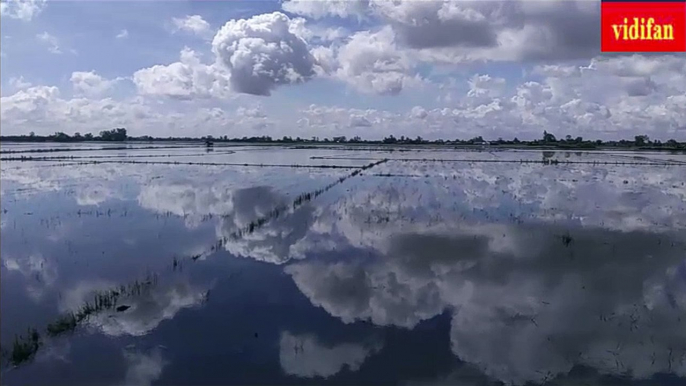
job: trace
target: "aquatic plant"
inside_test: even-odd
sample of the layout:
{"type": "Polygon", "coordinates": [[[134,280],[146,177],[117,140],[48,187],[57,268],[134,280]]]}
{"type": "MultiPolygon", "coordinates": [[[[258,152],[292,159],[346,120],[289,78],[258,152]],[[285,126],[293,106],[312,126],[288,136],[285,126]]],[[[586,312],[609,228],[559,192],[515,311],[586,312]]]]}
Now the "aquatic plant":
{"type": "Polygon", "coordinates": [[[74,313],[69,313],[60,317],[55,321],[51,323],[46,327],[46,331],[49,336],[53,337],[69,331],[73,331],[77,325],[77,319],[74,313]]]}
{"type": "Polygon", "coordinates": [[[16,366],[33,358],[42,344],[40,335],[35,328],[29,328],[26,335],[16,336],[12,346],[11,351],[7,354],[10,365],[16,366]]]}
{"type": "MultiPolygon", "coordinates": [[[[118,301],[123,298],[141,295],[157,284],[157,275],[150,273],[141,281],[137,280],[127,285],[123,285],[106,291],[99,291],[95,293],[92,302],[86,302],[75,312],[69,312],[60,316],[54,321],[48,324],[45,329],[45,334],[49,337],[53,338],[74,330],[90,316],[106,310],[126,311],[131,306],[125,305],[118,305],[118,301]]],[[[27,335],[17,335],[9,352],[3,352],[3,357],[7,357],[7,362],[13,366],[18,366],[33,359],[36,353],[43,344],[42,337],[36,328],[29,328],[27,335]]]]}

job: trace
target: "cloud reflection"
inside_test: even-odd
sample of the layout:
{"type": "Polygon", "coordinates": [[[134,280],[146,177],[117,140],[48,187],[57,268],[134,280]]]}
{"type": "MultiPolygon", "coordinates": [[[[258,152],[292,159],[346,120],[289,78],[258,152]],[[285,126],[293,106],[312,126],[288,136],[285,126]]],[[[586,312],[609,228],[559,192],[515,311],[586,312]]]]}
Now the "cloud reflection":
{"type": "Polygon", "coordinates": [[[329,346],[322,343],[316,336],[309,334],[295,335],[285,330],[281,335],[279,347],[280,364],[285,373],[305,378],[328,377],[335,375],[345,368],[351,371],[357,371],[367,357],[379,351],[382,347],[381,343],[375,342],[366,345],[357,343],[343,343],[329,346]]]}
{"type": "MultiPolygon", "coordinates": [[[[193,285],[184,280],[179,280],[166,285],[154,286],[138,295],[129,296],[121,299],[119,303],[130,307],[123,312],[117,312],[116,309],[107,310],[91,315],[88,319],[88,324],[111,336],[142,336],[156,328],[162,321],[171,319],[182,309],[199,306],[204,302],[209,287],[193,285]]],[[[85,282],[72,289],[65,291],[63,295],[60,307],[63,311],[71,311],[78,310],[86,302],[92,300],[96,291],[102,291],[118,287],[113,283],[97,281],[95,282],[85,282]]]]}

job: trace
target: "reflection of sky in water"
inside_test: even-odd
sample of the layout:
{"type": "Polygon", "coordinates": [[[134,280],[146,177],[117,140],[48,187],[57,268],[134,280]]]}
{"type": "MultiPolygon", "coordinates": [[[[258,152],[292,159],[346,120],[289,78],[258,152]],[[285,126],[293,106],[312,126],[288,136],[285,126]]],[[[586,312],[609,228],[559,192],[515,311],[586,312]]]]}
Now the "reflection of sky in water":
{"type": "MultiPolygon", "coordinates": [[[[686,186],[686,168],[679,166],[580,165],[546,166],[533,164],[389,161],[350,179],[295,209],[291,204],[297,195],[324,187],[352,171],[344,169],[303,169],[141,164],[137,165],[106,164],[41,167],[42,163],[2,163],[2,343],[31,326],[45,326],[63,312],[76,310],[98,291],[129,283],[151,272],[158,276],[158,285],[142,294],[124,299],[125,311],[108,310],[92,316],[73,333],[47,340],[33,362],[2,374],[7,384],[133,384],[320,383],[326,380],[342,383],[505,384],[545,383],[556,378],[556,384],[610,384],[614,378],[654,384],[680,384],[686,377],[686,186]],[[228,236],[284,205],[288,210],[235,241],[228,236]],[[228,241],[213,249],[218,238],[228,241]]],[[[315,156],[386,158],[541,159],[539,152],[512,153],[317,151],[315,156]]],[[[210,156],[226,162],[245,162],[326,164],[305,151],[253,150],[242,148],[234,154],[210,156]]],[[[627,160],[629,155],[554,154],[561,159],[627,160]]],[[[193,149],[169,150],[173,154],[193,154],[193,149]]],[[[115,151],[126,158],[135,152],[115,151]]],[[[352,164],[329,159],[327,164],[352,164]]],[[[194,157],[204,163],[209,156],[194,157]]]]}

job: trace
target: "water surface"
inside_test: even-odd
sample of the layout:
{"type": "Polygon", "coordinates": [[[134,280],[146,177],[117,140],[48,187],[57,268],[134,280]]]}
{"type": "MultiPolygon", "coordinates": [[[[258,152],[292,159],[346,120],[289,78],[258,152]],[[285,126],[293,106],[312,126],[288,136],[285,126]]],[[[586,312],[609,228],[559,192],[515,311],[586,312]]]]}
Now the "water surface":
{"type": "Polygon", "coordinates": [[[619,153],[494,151],[302,149],[274,147],[186,148],[104,150],[92,145],[89,151],[25,153],[43,160],[2,161],[1,340],[5,354],[1,380],[8,385],[63,384],[143,385],[158,384],[275,384],[636,385],[682,385],[686,377],[686,157],[619,153]],[[118,290],[116,304],[98,306],[75,325],[51,335],[46,327],[99,301],[98,294],[118,290]],[[30,327],[41,335],[36,352],[18,363],[10,363],[13,341],[26,342],[30,327]]]}

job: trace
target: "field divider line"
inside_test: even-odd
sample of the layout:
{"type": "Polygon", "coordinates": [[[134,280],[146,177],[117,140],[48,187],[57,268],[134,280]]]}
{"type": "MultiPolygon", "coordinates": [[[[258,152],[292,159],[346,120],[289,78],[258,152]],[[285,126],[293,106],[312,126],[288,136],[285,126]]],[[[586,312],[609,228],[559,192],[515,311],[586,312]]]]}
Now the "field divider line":
{"type": "MultiPolygon", "coordinates": [[[[482,163],[509,163],[556,165],[579,164],[587,165],[642,166],[686,166],[686,163],[682,163],[678,161],[664,160],[657,160],[649,162],[642,162],[636,161],[632,162],[620,161],[575,161],[554,159],[534,160],[527,160],[523,159],[517,160],[493,159],[453,159],[419,158],[390,158],[389,161],[402,162],[431,162],[482,163]]],[[[369,158],[321,157],[313,156],[309,159],[334,159],[357,160],[379,160],[376,158],[369,158]]]]}
{"type": "Polygon", "coordinates": [[[235,154],[235,151],[225,151],[223,152],[215,152],[209,153],[205,152],[201,153],[185,154],[180,154],[176,155],[172,154],[161,154],[133,155],[113,155],[69,156],[36,157],[29,156],[9,157],[0,158],[0,161],[48,161],[73,160],[96,159],[113,159],[120,158],[124,159],[129,158],[158,158],[181,157],[208,156],[217,155],[235,154]]]}
{"type": "Polygon", "coordinates": [[[75,148],[51,148],[41,149],[19,150],[0,150],[0,154],[8,154],[31,153],[39,153],[62,152],[91,151],[102,151],[125,150],[146,150],[169,149],[183,149],[181,148],[193,149],[204,148],[200,146],[146,146],[138,147],[116,146],[111,147],[75,148]]]}
{"type": "MultiPolygon", "coordinates": [[[[239,239],[246,235],[250,234],[263,227],[272,221],[284,215],[289,215],[295,212],[296,209],[349,179],[353,178],[359,175],[363,172],[388,161],[388,159],[383,159],[358,168],[354,171],[337,179],[333,182],[319,189],[298,195],[290,204],[285,204],[275,207],[267,214],[254,220],[247,225],[233,232],[228,236],[221,237],[216,243],[203,252],[190,256],[190,259],[194,261],[202,257],[210,254],[222,248],[230,241],[239,239]]],[[[218,216],[222,218],[227,216],[218,216]]]]}
{"type": "MultiPolygon", "coordinates": [[[[232,163],[210,162],[191,162],[169,161],[143,161],[121,160],[110,160],[106,161],[84,161],[79,164],[90,164],[94,165],[101,164],[136,164],[159,165],[179,165],[202,166],[229,166],[252,167],[271,167],[294,168],[308,168],[331,169],[360,169],[362,166],[334,165],[315,165],[293,164],[266,164],[262,163],[258,164],[244,163],[232,163]]],[[[7,158],[0,158],[0,161],[56,161],[53,159],[29,158],[24,157],[24,158],[13,159],[7,158]]]]}

